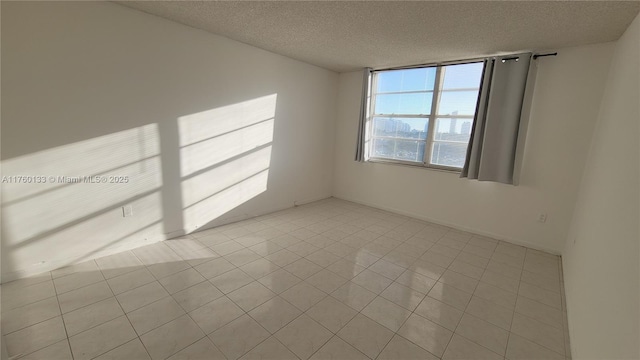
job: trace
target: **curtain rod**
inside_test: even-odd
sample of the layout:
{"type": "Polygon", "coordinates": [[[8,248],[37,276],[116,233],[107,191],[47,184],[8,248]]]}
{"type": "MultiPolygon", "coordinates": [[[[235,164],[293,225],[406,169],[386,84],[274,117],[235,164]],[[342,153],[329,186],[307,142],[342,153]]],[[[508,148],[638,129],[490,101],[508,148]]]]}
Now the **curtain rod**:
{"type": "Polygon", "coordinates": [[[559,53],[555,52],[554,53],[540,54],[535,54],[533,55],[533,59],[537,59],[538,57],[555,56],[559,53]]]}
{"type": "MultiPolygon", "coordinates": [[[[488,58],[497,57],[501,55],[495,55],[479,58],[475,58],[444,62],[423,64],[412,65],[387,68],[376,69],[372,69],[372,71],[377,71],[400,70],[417,68],[428,67],[433,67],[441,65],[459,65],[471,63],[480,62],[488,58]]],[[[559,53],[555,52],[554,53],[538,54],[533,54],[533,59],[537,59],[538,57],[555,56],[559,53]]],[[[510,60],[518,59],[517,55],[516,57],[503,58],[502,62],[510,60]]]]}

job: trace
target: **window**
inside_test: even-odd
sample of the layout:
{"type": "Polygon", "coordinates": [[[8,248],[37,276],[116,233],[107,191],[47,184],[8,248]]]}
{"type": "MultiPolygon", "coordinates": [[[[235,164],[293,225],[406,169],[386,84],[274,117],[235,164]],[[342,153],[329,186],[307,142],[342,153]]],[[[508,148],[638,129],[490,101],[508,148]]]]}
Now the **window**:
{"type": "Polygon", "coordinates": [[[371,99],[369,112],[370,140],[369,159],[374,160],[397,162],[430,167],[458,170],[463,167],[474,118],[483,68],[483,62],[434,66],[396,70],[373,71],[371,86],[371,99]]]}

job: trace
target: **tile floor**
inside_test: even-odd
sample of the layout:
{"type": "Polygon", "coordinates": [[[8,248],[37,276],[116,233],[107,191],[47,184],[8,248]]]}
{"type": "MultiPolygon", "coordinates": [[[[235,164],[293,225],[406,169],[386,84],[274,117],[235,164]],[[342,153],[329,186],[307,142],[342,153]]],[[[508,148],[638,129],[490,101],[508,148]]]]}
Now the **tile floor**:
{"type": "Polygon", "coordinates": [[[129,251],[2,285],[2,331],[10,358],[31,359],[305,359],[570,359],[560,262],[557,256],[332,198],[129,251]]]}

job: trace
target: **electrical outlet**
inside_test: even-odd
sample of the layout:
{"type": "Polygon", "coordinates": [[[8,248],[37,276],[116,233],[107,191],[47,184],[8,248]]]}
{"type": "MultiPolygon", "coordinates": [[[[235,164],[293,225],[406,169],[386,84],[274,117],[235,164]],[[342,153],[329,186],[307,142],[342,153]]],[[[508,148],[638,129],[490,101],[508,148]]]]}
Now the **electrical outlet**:
{"type": "Polygon", "coordinates": [[[132,205],[125,205],[127,206],[123,206],[122,209],[123,217],[129,217],[133,215],[132,205]]]}
{"type": "Polygon", "coordinates": [[[540,213],[538,217],[538,222],[543,223],[545,223],[547,219],[547,214],[545,213],[540,213]]]}

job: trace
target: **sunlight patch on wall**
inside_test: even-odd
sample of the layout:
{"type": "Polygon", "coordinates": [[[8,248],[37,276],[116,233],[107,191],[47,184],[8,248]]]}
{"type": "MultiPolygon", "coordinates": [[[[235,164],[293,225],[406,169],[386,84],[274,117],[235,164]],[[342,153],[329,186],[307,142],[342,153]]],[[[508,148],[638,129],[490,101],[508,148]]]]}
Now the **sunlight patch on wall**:
{"type": "Polygon", "coordinates": [[[183,219],[185,230],[189,232],[208,223],[267,190],[268,171],[270,166],[275,117],[277,94],[270,95],[178,118],[182,185],[183,219]]]}
{"type": "Polygon", "coordinates": [[[162,234],[162,203],[160,191],[162,184],[159,137],[156,123],[17,157],[3,161],[2,206],[3,238],[3,264],[15,269],[23,269],[42,265],[42,259],[49,261],[85,257],[90,254],[144,235],[139,233],[143,228],[145,234],[162,234]],[[124,219],[120,208],[125,205],[132,205],[133,215],[124,219]],[[15,181],[17,176],[24,176],[31,179],[41,178],[36,182],[15,181]]]}

